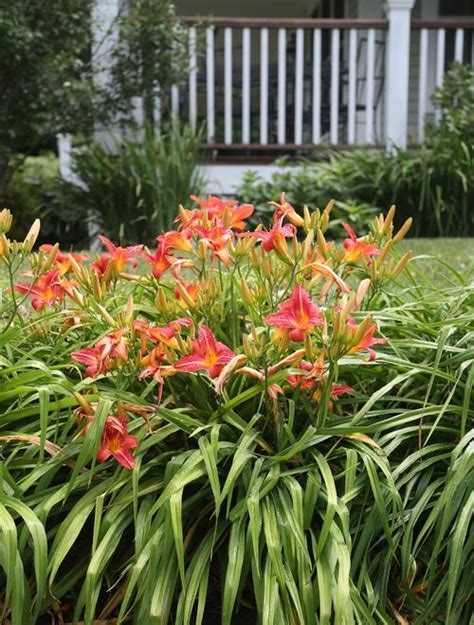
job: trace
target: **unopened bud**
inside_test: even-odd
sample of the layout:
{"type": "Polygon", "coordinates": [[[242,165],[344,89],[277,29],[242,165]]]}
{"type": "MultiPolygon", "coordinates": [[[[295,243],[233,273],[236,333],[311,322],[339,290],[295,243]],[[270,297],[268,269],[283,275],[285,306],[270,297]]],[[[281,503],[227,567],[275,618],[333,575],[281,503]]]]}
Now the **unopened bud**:
{"type": "Polygon", "coordinates": [[[1,211],[0,212],[0,230],[4,233],[8,233],[11,227],[12,223],[12,215],[10,211],[10,210],[5,208],[1,211]]]}
{"type": "Polygon", "coordinates": [[[412,217],[408,218],[400,229],[397,233],[393,238],[393,242],[396,243],[400,241],[405,237],[409,230],[412,224],[413,220],[412,217]]]}
{"type": "Polygon", "coordinates": [[[3,233],[1,234],[0,235],[0,257],[4,257],[7,258],[9,257],[10,249],[10,243],[4,233],[3,233]]]}
{"type": "Polygon", "coordinates": [[[22,246],[25,252],[29,253],[33,248],[34,244],[35,244],[39,234],[41,223],[39,219],[36,219],[33,223],[23,242],[22,246]]]}
{"type": "Polygon", "coordinates": [[[405,267],[410,259],[412,254],[412,251],[407,251],[398,262],[394,268],[392,273],[393,277],[397,277],[405,267]]]}
{"type": "Polygon", "coordinates": [[[243,278],[241,281],[241,287],[242,297],[245,303],[249,305],[253,304],[254,299],[250,291],[247,281],[243,278]]]}
{"type": "Polygon", "coordinates": [[[317,229],[317,241],[319,250],[324,259],[326,259],[328,254],[328,250],[326,241],[323,233],[321,229],[317,229]]]}
{"type": "Polygon", "coordinates": [[[382,234],[386,235],[390,233],[392,227],[393,221],[395,214],[396,209],[395,205],[392,205],[389,210],[385,218],[383,225],[382,234]]]}

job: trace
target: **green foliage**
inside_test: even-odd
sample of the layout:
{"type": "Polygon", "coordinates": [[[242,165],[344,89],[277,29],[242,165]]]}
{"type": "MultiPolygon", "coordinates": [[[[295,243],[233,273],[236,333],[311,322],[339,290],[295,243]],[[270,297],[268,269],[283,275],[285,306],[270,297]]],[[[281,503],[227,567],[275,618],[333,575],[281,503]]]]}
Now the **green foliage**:
{"type": "Polygon", "coordinates": [[[438,126],[429,128],[427,141],[417,149],[397,150],[390,156],[379,150],[359,150],[329,153],[326,162],[307,161],[295,170],[284,170],[274,174],[270,183],[266,183],[250,171],[238,193],[242,199],[254,198],[264,217],[268,210],[264,203],[268,197],[277,201],[276,190],[285,188],[289,200],[300,210],[306,202],[309,206],[324,205],[331,197],[337,201],[335,215],[360,226],[370,213],[396,203],[398,218],[402,221],[411,215],[415,218],[412,236],[472,236],[474,232],[474,170],[473,161],[474,127],[474,71],[471,67],[455,64],[445,77],[444,85],[435,92],[434,100],[441,112],[441,120],[438,126]]]}
{"type": "Polygon", "coordinates": [[[40,0],[19,0],[14,2],[2,2],[0,6],[0,95],[0,147],[0,159],[5,158],[13,153],[33,149],[43,142],[45,138],[53,139],[57,132],[90,128],[93,120],[91,107],[92,89],[90,66],[91,25],[90,18],[91,0],[70,0],[66,11],[63,0],[55,0],[45,3],[40,0]]]}
{"type": "Polygon", "coordinates": [[[193,133],[189,127],[173,123],[167,131],[157,137],[146,128],[142,140],[116,138],[108,148],[98,142],[87,146],[75,158],[75,170],[85,187],[78,187],[73,184],[66,185],[66,201],[83,211],[87,210],[99,223],[104,232],[113,238],[151,243],[156,235],[164,229],[170,229],[177,213],[177,206],[188,201],[190,193],[202,191],[203,181],[198,164],[201,157],[200,144],[201,132],[193,133]]]}
{"type": "Polygon", "coordinates": [[[19,237],[29,226],[32,219],[39,217],[42,221],[42,230],[41,235],[43,241],[58,240],[65,246],[83,244],[87,239],[87,232],[85,227],[83,211],[75,209],[69,205],[65,197],[63,187],[64,183],[59,174],[59,165],[57,157],[51,153],[43,153],[38,156],[18,157],[19,163],[14,165],[14,172],[7,188],[3,201],[3,206],[14,212],[15,216],[12,233],[14,237],[19,237]]]}
{"type": "MultiPolygon", "coordinates": [[[[371,362],[354,357],[342,358],[332,373],[356,389],[338,401],[331,413],[318,407],[303,390],[283,394],[275,403],[266,395],[269,384],[283,383],[288,369],[266,376],[263,383],[237,375],[228,378],[220,396],[206,374],[181,374],[165,380],[168,392],[157,406],[155,380],[136,380],[140,364],[132,357],[122,368],[93,379],[80,376],[69,355],[110,331],[110,321],[98,306],[99,302],[115,324],[130,323],[130,314],[161,326],[182,309],[170,292],[171,281],[141,278],[136,282],[112,278],[104,289],[92,288],[81,266],[74,275],[86,297],[32,314],[18,300],[21,312],[7,328],[13,304],[10,296],[2,300],[0,342],[2,372],[0,430],[0,611],[14,625],[31,625],[49,610],[62,609],[62,618],[92,624],[94,619],[166,625],[204,623],[276,625],[374,624],[468,625],[471,614],[473,547],[472,533],[474,452],[472,391],[474,380],[474,292],[470,276],[453,271],[441,261],[440,271],[449,275],[450,287],[442,290],[428,279],[416,259],[396,285],[382,280],[370,293],[356,319],[371,311],[388,343],[371,362]],[[129,407],[131,432],[139,441],[133,473],[110,461],[96,462],[103,420],[117,401],[129,407]],[[86,437],[77,432],[77,409],[86,402],[95,407],[95,417],[86,437]],[[158,307],[159,291],[167,292],[169,309],[158,307]],[[138,415],[146,409],[147,423],[138,415]]],[[[184,312],[213,325],[220,340],[236,349],[248,324],[258,324],[260,288],[273,290],[264,273],[251,292],[251,304],[243,302],[236,273],[210,263],[209,287],[201,291],[198,307],[184,312]]],[[[272,252],[271,274],[280,288],[295,273],[272,252]]],[[[336,269],[355,284],[366,274],[364,262],[336,269]]],[[[262,357],[271,363],[278,345],[259,329],[262,357]]],[[[11,263],[18,245],[1,242],[1,262],[11,263]]],[[[36,255],[32,259],[36,273],[55,258],[36,255]]],[[[245,258],[238,261],[238,271],[250,276],[245,258]]],[[[29,246],[19,247],[22,262],[29,246]]]]}
{"type": "Polygon", "coordinates": [[[188,62],[188,31],[176,17],[174,4],[167,0],[133,0],[127,13],[120,17],[116,25],[118,41],[112,52],[112,80],[111,90],[112,102],[124,115],[130,112],[129,102],[131,97],[143,97],[145,117],[148,124],[153,126],[155,119],[155,97],[158,87],[163,94],[168,94],[172,85],[180,83],[186,77],[188,62]]]}

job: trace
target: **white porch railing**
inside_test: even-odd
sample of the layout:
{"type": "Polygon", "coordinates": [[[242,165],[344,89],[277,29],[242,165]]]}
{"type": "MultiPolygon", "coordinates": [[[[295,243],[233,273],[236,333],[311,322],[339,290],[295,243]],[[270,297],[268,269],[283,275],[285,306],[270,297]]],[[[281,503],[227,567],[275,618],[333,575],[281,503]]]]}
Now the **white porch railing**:
{"type": "Polygon", "coordinates": [[[189,84],[173,88],[172,111],[193,125],[204,122],[208,147],[223,152],[248,149],[255,153],[310,149],[321,143],[336,146],[367,145],[385,145],[391,134],[387,128],[402,112],[404,127],[398,131],[399,143],[423,141],[426,114],[432,112],[431,96],[434,88],[442,84],[443,78],[452,61],[472,63],[474,20],[412,21],[404,36],[397,21],[395,32],[396,39],[390,56],[388,33],[389,20],[377,19],[270,19],[214,18],[210,24],[199,24],[194,17],[186,17],[190,29],[189,84]],[[205,53],[196,57],[196,39],[204,42],[205,53]]]}
{"type": "Polygon", "coordinates": [[[211,25],[197,25],[195,18],[183,18],[189,24],[191,37],[189,85],[174,88],[173,112],[195,124],[205,122],[207,142],[211,147],[223,149],[248,147],[261,150],[307,148],[323,142],[335,145],[360,143],[367,144],[384,143],[382,128],[385,44],[387,20],[246,19],[214,18],[211,25]],[[195,42],[199,30],[204,30],[205,53],[197,60],[195,52],[195,42]]]}

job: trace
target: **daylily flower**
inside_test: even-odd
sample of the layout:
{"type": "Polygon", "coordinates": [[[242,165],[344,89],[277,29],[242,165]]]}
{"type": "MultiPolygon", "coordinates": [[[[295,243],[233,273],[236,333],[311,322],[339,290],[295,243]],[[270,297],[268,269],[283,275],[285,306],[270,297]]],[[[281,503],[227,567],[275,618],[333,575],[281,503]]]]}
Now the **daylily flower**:
{"type": "Polygon", "coordinates": [[[110,254],[98,254],[95,259],[91,264],[91,268],[96,272],[99,277],[103,277],[106,273],[112,261],[110,254]]]}
{"type": "Polygon", "coordinates": [[[21,283],[14,286],[15,290],[23,294],[28,294],[31,299],[31,303],[35,311],[39,312],[46,306],[51,306],[64,299],[65,291],[60,282],[59,277],[59,269],[53,269],[39,276],[33,284],[21,283]]]}
{"type": "MultiPolygon", "coordinates": [[[[332,410],[333,406],[333,402],[331,400],[336,398],[343,394],[355,391],[352,387],[345,385],[337,384],[333,384],[331,388],[330,394],[330,398],[328,402],[328,410],[332,410]]],[[[319,403],[322,397],[323,391],[322,383],[317,383],[316,387],[312,394],[312,399],[319,403]]]]}
{"type": "Polygon", "coordinates": [[[167,356],[161,344],[153,349],[150,353],[141,360],[141,365],[146,367],[140,374],[138,378],[150,377],[154,378],[158,385],[158,389],[157,400],[159,405],[161,400],[164,384],[164,377],[173,375],[178,372],[174,366],[166,364],[167,356]]]}
{"type": "Polygon", "coordinates": [[[308,330],[315,326],[322,325],[324,321],[323,314],[317,305],[312,302],[309,294],[301,285],[297,285],[289,298],[282,303],[278,311],[269,315],[265,319],[266,323],[279,329],[289,331],[289,336],[292,341],[303,341],[308,330]]]}
{"type": "MultiPolygon", "coordinates": [[[[56,266],[59,270],[60,275],[64,275],[71,270],[71,257],[79,264],[84,261],[87,261],[90,257],[86,254],[72,253],[64,253],[58,250],[54,262],[56,266]]],[[[48,253],[52,250],[54,246],[50,244],[44,244],[39,247],[39,250],[48,253]]]]}
{"type": "Polygon", "coordinates": [[[283,191],[280,196],[280,201],[279,203],[271,201],[267,203],[275,207],[275,211],[273,217],[274,223],[285,217],[295,226],[300,226],[304,223],[304,219],[298,214],[294,208],[285,198],[285,194],[283,191]]]}
{"type": "Polygon", "coordinates": [[[146,262],[152,266],[152,275],[158,280],[164,272],[172,266],[174,258],[169,253],[169,248],[165,241],[161,241],[154,252],[155,253],[144,253],[143,256],[146,262]]]}
{"type": "Polygon", "coordinates": [[[235,355],[233,351],[221,342],[217,341],[211,330],[206,325],[200,325],[198,333],[198,339],[192,341],[192,353],[183,357],[174,364],[175,368],[180,371],[187,372],[207,371],[211,378],[217,377],[222,369],[235,355]]]}
{"type": "Polygon", "coordinates": [[[183,251],[192,251],[193,247],[189,239],[190,238],[183,233],[175,230],[166,232],[155,238],[159,243],[163,243],[169,249],[175,249],[183,251]]]}
{"type": "Polygon", "coordinates": [[[99,235],[99,239],[109,252],[112,261],[117,273],[121,273],[124,269],[127,263],[131,261],[132,266],[136,266],[138,262],[135,257],[143,249],[143,245],[132,246],[124,248],[119,246],[115,246],[109,239],[102,235],[99,235]]]}
{"type": "Polygon", "coordinates": [[[350,224],[344,223],[342,225],[349,235],[343,242],[344,247],[346,251],[344,255],[344,261],[348,263],[354,263],[364,257],[369,258],[380,254],[380,252],[375,245],[366,243],[363,238],[358,240],[350,224]]]}
{"type": "Polygon", "coordinates": [[[147,322],[140,320],[135,320],[134,323],[135,329],[140,336],[155,343],[159,342],[172,347],[176,348],[177,344],[175,338],[176,334],[180,332],[183,326],[186,327],[191,327],[193,323],[192,319],[188,317],[181,317],[161,327],[151,325],[147,322]]]}
{"type": "Polygon", "coordinates": [[[217,257],[224,265],[229,266],[231,262],[229,251],[229,246],[233,239],[233,234],[231,230],[227,229],[222,226],[217,225],[208,229],[197,226],[196,231],[205,245],[211,250],[211,255],[212,259],[217,257]]]}
{"type": "Polygon", "coordinates": [[[276,222],[270,230],[257,230],[253,232],[245,232],[238,235],[241,237],[253,237],[262,240],[262,249],[267,252],[268,252],[274,249],[281,249],[284,243],[285,238],[293,238],[296,233],[295,225],[289,224],[282,225],[282,218],[276,222]]]}
{"type": "Polygon", "coordinates": [[[359,326],[356,326],[353,319],[348,319],[348,327],[352,329],[353,337],[357,337],[357,343],[351,347],[347,353],[350,354],[355,354],[361,351],[367,350],[369,354],[369,360],[372,361],[376,358],[376,352],[372,349],[372,345],[383,344],[387,342],[385,338],[375,338],[374,336],[378,329],[376,323],[372,322],[367,324],[364,320],[359,326]],[[362,329],[363,333],[359,339],[357,335],[362,329]]]}
{"type": "Polygon", "coordinates": [[[110,357],[104,356],[105,345],[102,347],[87,347],[71,353],[71,357],[79,363],[86,365],[86,369],[85,372],[87,377],[95,378],[99,375],[107,372],[109,368],[110,357]]]}
{"type": "Polygon", "coordinates": [[[156,279],[160,278],[162,274],[170,268],[174,271],[181,267],[189,267],[194,265],[193,261],[180,258],[176,258],[169,254],[170,249],[168,244],[165,240],[161,240],[158,245],[156,250],[152,253],[147,252],[143,253],[144,260],[152,266],[152,274],[156,279]]]}
{"type": "Polygon", "coordinates": [[[106,335],[96,343],[96,347],[103,350],[102,357],[106,358],[110,357],[119,359],[123,362],[126,362],[128,357],[128,339],[124,336],[128,332],[128,328],[122,328],[106,335]]]}
{"type": "Polygon", "coordinates": [[[215,219],[214,218],[223,216],[224,212],[227,208],[232,208],[237,203],[236,200],[228,199],[230,200],[223,200],[215,196],[209,195],[207,199],[201,199],[195,195],[191,195],[190,198],[204,210],[209,220],[215,219]]]}
{"type": "Polygon", "coordinates": [[[97,455],[97,460],[102,463],[111,456],[120,464],[131,471],[134,467],[135,462],[130,450],[138,447],[138,443],[137,438],[128,434],[127,419],[127,415],[118,415],[117,417],[111,415],[107,416],[102,434],[100,448],[97,455]]]}
{"type": "Polygon", "coordinates": [[[198,295],[200,291],[204,288],[204,285],[196,283],[197,284],[187,284],[181,280],[178,280],[178,286],[176,286],[173,292],[175,297],[179,303],[181,307],[186,308],[192,307],[198,303],[198,295]]]}

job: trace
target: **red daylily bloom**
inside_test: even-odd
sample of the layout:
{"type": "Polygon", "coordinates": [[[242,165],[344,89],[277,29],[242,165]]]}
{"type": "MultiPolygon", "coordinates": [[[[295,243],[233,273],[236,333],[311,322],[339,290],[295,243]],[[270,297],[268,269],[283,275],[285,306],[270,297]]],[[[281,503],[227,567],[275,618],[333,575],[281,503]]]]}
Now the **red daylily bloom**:
{"type": "Polygon", "coordinates": [[[31,298],[31,303],[35,311],[39,312],[46,306],[51,306],[64,299],[65,290],[61,285],[59,278],[59,269],[53,269],[39,276],[33,284],[21,283],[14,286],[15,290],[23,294],[28,294],[31,298]]]}
{"type": "Polygon", "coordinates": [[[120,464],[131,471],[134,467],[134,459],[130,450],[138,447],[138,443],[137,438],[128,434],[127,419],[126,415],[119,415],[116,417],[109,415],[106,419],[102,435],[100,448],[97,455],[97,460],[102,463],[111,456],[120,464]]]}
{"type": "Polygon", "coordinates": [[[103,350],[102,357],[106,358],[110,357],[119,359],[123,362],[127,362],[128,354],[127,348],[128,346],[128,339],[124,336],[128,332],[128,328],[122,328],[108,334],[96,343],[96,347],[103,350]]]}
{"type": "Polygon", "coordinates": [[[131,262],[133,266],[137,266],[138,262],[135,257],[142,250],[143,246],[141,245],[132,246],[124,248],[119,246],[115,246],[112,242],[103,235],[99,235],[99,239],[109,252],[112,261],[117,272],[121,273],[124,269],[127,263],[131,262]]]}
{"type": "Polygon", "coordinates": [[[91,264],[91,268],[96,272],[99,277],[103,277],[106,273],[108,269],[111,262],[112,262],[110,254],[101,254],[96,256],[95,260],[91,264]]]}
{"type": "Polygon", "coordinates": [[[149,263],[152,267],[152,275],[158,280],[164,272],[172,266],[173,262],[173,258],[169,254],[169,246],[162,240],[157,247],[153,254],[149,253],[144,253],[143,256],[147,263],[149,263]]]}
{"type": "Polygon", "coordinates": [[[175,258],[169,254],[169,246],[165,240],[161,240],[153,254],[151,253],[144,253],[143,256],[147,263],[149,263],[152,267],[152,275],[158,280],[164,272],[171,268],[177,269],[182,266],[192,266],[194,262],[184,259],[175,258]]]}
{"type": "Polygon", "coordinates": [[[380,252],[374,244],[368,244],[362,239],[357,239],[353,229],[349,224],[343,223],[342,225],[349,235],[343,242],[344,247],[346,250],[344,257],[344,261],[348,263],[354,263],[364,257],[369,258],[380,254],[380,252]]]}
{"type": "Polygon", "coordinates": [[[293,238],[296,233],[295,225],[289,224],[282,225],[282,217],[269,231],[263,230],[241,233],[239,237],[253,237],[262,240],[262,249],[267,252],[271,251],[273,249],[278,249],[283,243],[285,238],[293,238]]]}
{"type": "Polygon", "coordinates": [[[269,315],[264,319],[268,324],[280,329],[289,331],[289,336],[292,341],[303,341],[306,333],[309,329],[315,326],[322,325],[324,320],[323,314],[317,305],[312,302],[309,294],[301,285],[297,285],[289,298],[281,304],[279,310],[275,313],[269,315]]]}
{"type": "Polygon", "coordinates": [[[217,341],[211,330],[206,325],[200,325],[198,333],[198,339],[192,342],[193,349],[192,353],[181,358],[174,366],[177,370],[190,373],[199,371],[206,370],[211,378],[217,377],[225,364],[226,364],[236,355],[233,351],[221,342],[217,341]]]}
{"type": "Polygon", "coordinates": [[[160,404],[162,395],[164,383],[164,377],[174,375],[177,371],[174,366],[165,364],[167,357],[162,346],[160,345],[152,350],[146,357],[141,360],[141,365],[146,367],[140,374],[138,378],[150,377],[154,378],[158,385],[157,400],[160,404]]]}
{"type": "Polygon", "coordinates": [[[107,372],[109,368],[110,356],[104,356],[105,345],[102,347],[87,347],[71,353],[71,357],[79,363],[86,365],[86,369],[85,372],[87,377],[95,378],[99,375],[107,372]]]}
{"type": "MultiPolygon", "coordinates": [[[[331,388],[330,394],[330,398],[328,402],[328,410],[332,410],[333,406],[333,402],[330,400],[336,398],[345,393],[355,391],[352,387],[345,385],[333,384],[331,388]]],[[[322,383],[318,383],[312,395],[313,400],[319,403],[322,397],[322,383]]]]}

